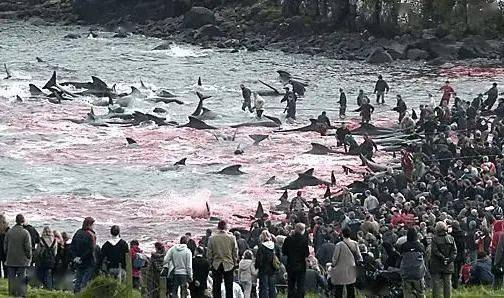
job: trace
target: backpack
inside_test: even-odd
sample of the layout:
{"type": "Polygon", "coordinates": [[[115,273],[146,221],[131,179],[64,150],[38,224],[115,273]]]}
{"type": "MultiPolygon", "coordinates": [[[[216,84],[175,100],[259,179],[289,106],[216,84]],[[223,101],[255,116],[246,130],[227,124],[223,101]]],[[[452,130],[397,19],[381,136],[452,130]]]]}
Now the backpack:
{"type": "Polygon", "coordinates": [[[416,251],[407,252],[402,254],[401,264],[400,267],[401,277],[405,280],[419,280],[425,276],[426,269],[423,256],[421,252],[416,251]]]}
{"type": "Polygon", "coordinates": [[[137,253],[133,261],[132,265],[134,269],[140,269],[144,267],[146,262],[145,258],[143,257],[141,253],[137,253]]]}
{"type": "Polygon", "coordinates": [[[56,257],[54,252],[54,248],[56,241],[54,239],[51,245],[52,246],[48,246],[44,239],[41,239],[40,243],[41,245],[41,251],[39,252],[38,259],[38,267],[45,269],[51,269],[55,267],[56,263],[56,257]]]}
{"type": "Polygon", "coordinates": [[[275,253],[273,253],[272,264],[272,265],[275,270],[275,271],[279,271],[281,268],[281,264],[282,266],[281,262],[278,257],[275,253]]]}

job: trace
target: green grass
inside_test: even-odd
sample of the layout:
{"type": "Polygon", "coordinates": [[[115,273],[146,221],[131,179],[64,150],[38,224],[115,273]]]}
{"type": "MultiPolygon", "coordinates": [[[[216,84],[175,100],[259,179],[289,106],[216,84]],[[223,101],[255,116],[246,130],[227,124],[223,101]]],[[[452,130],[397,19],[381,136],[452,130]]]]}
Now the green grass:
{"type": "MultiPolygon", "coordinates": [[[[465,287],[455,290],[453,290],[452,295],[453,298],[465,298],[486,297],[504,297],[504,289],[499,290],[495,291],[490,287],[465,287]]],[[[313,293],[309,293],[304,296],[307,298],[319,298],[320,296],[313,293]]],[[[276,297],[281,298],[285,298],[288,296],[285,294],[280,294],[276,297]]],[[[431,291],[428,291],[426,297],[432,297],[431,291]]],[[[360,298],[365,298],[365,296],[361,295],[356,296],[360,298]]]]}
{"type": "MultiPolygon", "coordinates": [[[[141,296],[138,291],[128,292],[125,284],[120,284],[115,280],[104,277],[96,277],[88,287],[76,297],[81,298],[109,297],[110,298],[140,298],[141,296]]],[[[50,291],[34,288],[29,288],[27,298],[66,298],[75,297],[73,293],[61,291],[50,291]]],[[[8,294],[8,284],[7,279],[0,279],[0,298],[5,298],[10,297],[8,294]]]]}

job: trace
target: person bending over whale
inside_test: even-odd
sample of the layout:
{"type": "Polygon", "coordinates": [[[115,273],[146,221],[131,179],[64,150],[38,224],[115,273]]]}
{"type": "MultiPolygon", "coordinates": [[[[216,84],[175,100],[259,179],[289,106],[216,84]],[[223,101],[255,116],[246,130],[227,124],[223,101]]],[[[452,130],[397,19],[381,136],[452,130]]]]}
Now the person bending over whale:
{"type": "Polygon", "coordinates": [[[368,136],[370,135],[365,134],[364,137],[364,141],[359,147],[360,153],[369,160],[372,160],[373,154],[373,149],[377,151],[378,151],[378,149],[376,143],[368,136]]]}
{"type": "Polygon", "coordinates": [[[362,118],[362,124],[368,124],[371,120],[371,115],[374,111],[374,107],[370,104],[366,102],[365,102],[354,112],[360,112],[360,114],[362,118]]]}
{"type": "Polygon", "coordinates": [[[359,146],[353,136],[349,131],[348,134],[345,135],[344,140],[344,147],[345,153],[352,154],[358,154],[359,152],[359,146]],[[348,145],[348,149],[347,147],[348,145]]]}
{"type": "MultiPolygon", "coordinates": [[[[342,123],[341,127],[340,127],[336,129],[336,133],[337,147],[339,147],[345,144],[345,138],[349,133],[350,135],[350,130],[347,128],[345,123],[342,123]]],[[[345,151],[346,153],[346,150],[345,151]]]]}
{"type": "Polygon", "coordinates": [[[324,110],[321,114],[321,115],[318,116],[316,124],[317,124],[317,130],[322,136],[326,135],[327,131],[331,126],[329,118],[327,116],[325,111],[324,110]]]}
{"type": "Polygon", "coordinates": [[[407,108],[406,104],[402,98],[401,95],[397,95],[397,103],[396,107],[393,108],[393,110],[399,113],[399,121],[397,122],[401,123],[402,121],[402,120],[406,114],[407,108]]]}
{"type": "Polygon", "coordinates": [[[251,106],[251,96],[252,94],[250,89],[241,84],[240,87],[242,91],[243,100],[242,109],[244,112],[247,107],[252,114],[253,110],[251,106]]]}

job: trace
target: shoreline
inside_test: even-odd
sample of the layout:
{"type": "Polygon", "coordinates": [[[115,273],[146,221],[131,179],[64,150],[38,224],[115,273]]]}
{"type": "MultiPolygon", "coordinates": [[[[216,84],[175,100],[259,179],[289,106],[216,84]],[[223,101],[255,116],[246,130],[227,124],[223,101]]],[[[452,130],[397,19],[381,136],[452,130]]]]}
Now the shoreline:
{"type": "MultiPolygon", "coordinates": [[[[397,61],[422,61],[434,66],[439,66],[449,62],[470,61],[480,59],[491,65],[504,65],[504,41],[500,39],[489,40],[479,36],[456,37],[440,29],[427,29],[411,34],[402,34],[390,39],[376,37],[365,31],[360,33],[344,31],[325,32],[313,24],[307,25],[306,21],[299,17],[284,19],[278,7],[259,3],[251,7],[245,4],[234,7],[224,5],[211,9],[194,6],[182,16],[152,20],[145,17],[142,21],[132,21],[129,15],[98,19],[93,21],[85,20],[75,13],[77,9],[71,0],[59,0],[31,6],[14,0],[8,0],[0,6],[0,19],[29,21],[36,25],[51,24],[96,26],[118,33],[113,37],[124,38],[130,33],[139,34],[164,40],[156,49],[164,49],[174,42],[182,42],[206,48],[229,49],[233,51],[244,50],[250,51],[269,50],[279,50],[285,53],[321,56],[337,60],[358,61],[366,61],[373,64],[379,64],[397,61]]],[[[148,10],[144,13],[155,13],[148,10]]]]}

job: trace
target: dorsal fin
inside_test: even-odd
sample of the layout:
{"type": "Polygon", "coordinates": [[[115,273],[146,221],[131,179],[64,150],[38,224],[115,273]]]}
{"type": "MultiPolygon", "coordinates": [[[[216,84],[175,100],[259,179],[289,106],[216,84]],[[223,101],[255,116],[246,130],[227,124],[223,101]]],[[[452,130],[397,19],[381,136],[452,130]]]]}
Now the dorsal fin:
{"type": "Polygon", "coordinates": [[[46,83],[42,89],[48,89],[56,85],[56,71],[53,71],[53,73],[51,77],[47,83],[46,83]]]}
{"type": "Polygon", "coordinates": [[[102,80],[99,78],[95,76],[91,76],[92,80],[94,86],[99,87],[101,89],[108,89],[108,87],[106,83],[102,80]]]}
{"type": "Polygon", "coordinates": [[[198,78],[198,84],[197,82],[198,86],[202,86],[202,84],[201,77],[198,78]]]}
{"type": "Polygon", "coordinates": [[[134,144],[138,144],[137,143],[134,139],[127,137],[126,138],[126,139],[128,143],[128,145],[134,144]]]}
{"type": "Polygon", "coordinates": [[[46,62],[44,60],[39,57],[36,57],[36,61],[41,63],[42,62],[46,62]]]}
{"type": "Polygon", "coordinates": [[[325,198],[329,198],[331,197],[331,193],[330,186],[328,185],[325,192],[324,197],[325,198]]]}
{"type": "Polygon", "coordinates": [[[312,168],[300,174],[297,175],[301,176],[313,176],[314,170],[314,168],[312,168]]]}
{"type": "Polygon", "coordinates": [[[410,117],[414,120],[417,120],[418,118],[418,117],[414,109],[412,109],[412,117],[410,117]]]}
{"type": "Polygon", "coordinates": [[[29,90],[31,95],[35,96],[39,95],[43,95],[44,94],[41,89],[40,89],[36,86],[33,84],[29,84],[29,90]]]}
{"type": "Polygon", "coordinates": [[[280,201],[287,200],[288,198],[288,192],[289,191],[285,190],[281,197],[279,199],[280,201]]]}
{"type": "Polygon", "coordinates": [[[258,206],[255,213],[255,218],[262,218],[265,214],[263,207],[261,202],[259,200],[258,205],[258,206]]]}
{"type": "Polygon", "coordinates": [[[336,185],[336,179],[334,173],[334,171],[331,171],[331,185],[334,186],[336,185]]]}
{"type": "Polygon", "coordinates": [[[186,165],[186,162],[187,158],[184,158],[180,160],[175,163],[174,165],[186,165]]]}
{"type": "Polygon", "coordinates": [[[95,116],[94,110],[93,107],[91,107],[90,114],[94,116],[95,116]]]}
{"type": "Polygon", "coordinates": [[[24,100],[18,95],[16,95],[16,100],[17,102],[21,102],[24,100]]]}
{"type": "Polygon", "coordinates": [[[4,62],[4,66],[6,74],[5,80],[6,79],[8,79],[12,77],[8,69],[6,64],[4,62]]]}
{"type": "Polygon", "coordinates": [[[141,94],[141,91],[135,87],[133,86],[129,87],[131,88],[131,94],[134,95],[141,94]]]}
{"type": "Polygon", "coordinates": [[[140,84],[142,88],[147,89],[147,88],[141,78],[140,80],[140,84]]]}

